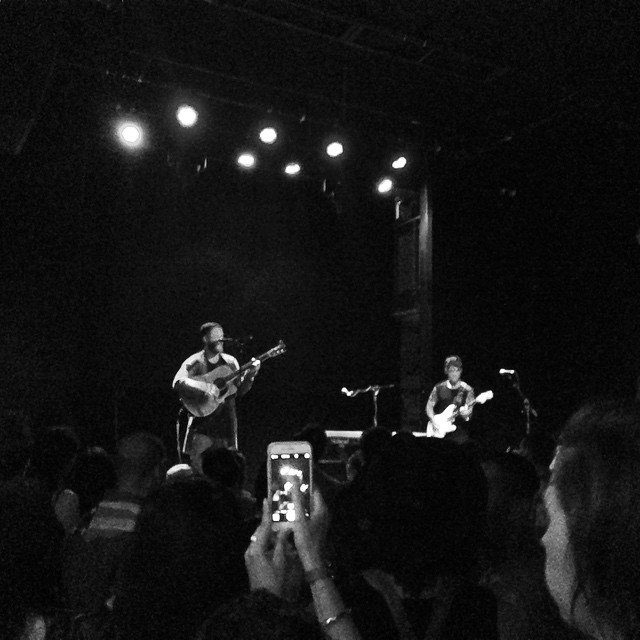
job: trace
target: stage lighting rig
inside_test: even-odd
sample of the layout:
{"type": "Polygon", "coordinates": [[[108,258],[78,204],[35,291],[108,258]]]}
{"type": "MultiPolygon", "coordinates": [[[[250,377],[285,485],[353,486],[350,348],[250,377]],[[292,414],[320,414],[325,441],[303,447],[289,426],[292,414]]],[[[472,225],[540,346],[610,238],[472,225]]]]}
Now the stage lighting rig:
{"type": "Polygon", "coordinates": [[[193,106],[186,104],[181,104],[176,111],[176,118],[181,126],[186,128],[190,128],[194,126],[198,122],[199,115],[197,111],[193,106]]]}
{"type": "Polygon", "coordinates": [[[116,130],[119,141],[125,147],[133,149],[140,148],[144,142],[144,132],[140,123],[133,120],[123,120],[118,123],[116,130]]]}

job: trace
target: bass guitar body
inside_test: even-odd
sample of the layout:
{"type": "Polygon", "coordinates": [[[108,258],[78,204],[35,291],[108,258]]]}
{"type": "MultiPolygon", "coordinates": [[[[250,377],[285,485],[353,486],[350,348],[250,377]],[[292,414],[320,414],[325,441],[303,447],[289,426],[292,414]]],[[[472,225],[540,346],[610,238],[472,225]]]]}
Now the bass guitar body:
{"type": "MultiPolygon", "coordinates": [[[[434,415],[433,419],[429,420],[426,432],[427,437],[445,438],[446,434],[456,430],[455,419],[460,414],[460,408],[454,404],[450,404],[439,414],[434,415]]],[[[480,394],[474,401],[465,405],[469,408],[476,404],[483,404],[487,401],[493,398],[493,391],[489,390],[480,394]]]]}
{"type": "Polygon", "coordinates": [[[458,412],[456,405],[452,404],[439,414],[435,415],[433,419],[428,422],[426,433],[427,437],[444,438],[446,434],[456,430],[456,425],[453,423],[458,412]]]}

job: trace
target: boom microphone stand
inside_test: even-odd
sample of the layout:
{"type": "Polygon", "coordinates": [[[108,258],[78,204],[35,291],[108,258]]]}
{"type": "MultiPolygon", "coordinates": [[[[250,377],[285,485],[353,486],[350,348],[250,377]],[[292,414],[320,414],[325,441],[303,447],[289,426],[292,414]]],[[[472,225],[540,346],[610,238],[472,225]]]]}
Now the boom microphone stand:
{"type": "Polygon", "coordinates": [[[520,387],[519,376],[517,370],[510,370],[500,369],[499,373],[502,375],[506,375],[510,377],[513,386],[519,395],[523,403],[523,412],[525,416],[526,435],[530,435],[531,431],[531,417],[537,418],[538,416],[537,412],[533,407],[528,397],[524,395],[520,387]]]}
{"type": "Polygon", "coordinates": [[[381,390],[388,389],[395,387],[394,383],[387,385],[374,385],[359,389],[349,390],[345,387],[341,388],[341,392],[348,397],[354,397],[362,393],[372,392],[374,410],[373,419],[373,426],[378,427],[377,417],[378,413],[378,405],[377,403],[378,395],[381,390]]]}

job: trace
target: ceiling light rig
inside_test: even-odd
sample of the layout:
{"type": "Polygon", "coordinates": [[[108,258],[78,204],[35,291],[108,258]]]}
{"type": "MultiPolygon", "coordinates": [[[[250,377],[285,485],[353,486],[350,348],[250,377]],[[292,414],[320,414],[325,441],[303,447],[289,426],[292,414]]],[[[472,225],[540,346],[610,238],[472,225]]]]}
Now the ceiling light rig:
{"type": "Polygon", "coordinates": [[[284,173],[289,176],[295,176],[300,173],[302,168],[300,164],[296,162],[291,162],[286,165],[284,169],[284,173]]]}
{"type": "MultiPolygon", "coordinates": [[[[353,152],[351,136],[343,127],[329,126],[327,132],[316,138],[318,131],[309,130],[305,119],[290,124],[294,130],[288,132],[282,123],[269,115],[248,126],[249,133],[232,158],[238,169],[245,171],[259,169],[290,179],[301,176],[305,179],[327,179],[325,174],[343,163],[345,157],[353,152]],[[297,139],[301,133],[295,128],[304,123],[302,141],[297,139]],[[305,163],[301,162],[308,155],[313,155],[316,159],[305,163]],[[311,152],[308,146],[315,147],[319,152],[311,152]],[[262,144],[265,152],[262,158],[262,144]]],[[[407,173],[408,168],[414,169],[415,148],[409,152],[412,142],[395,140],[379,157],[381,173],[373,184],[374,193],[381,196],[396,196],[411,178],[407,173]]],[[[193,164],[198,175],[207,171],[212,149],[206,150],[207,140],[198,141],[187,133],[191,128],[200,140],[212,132],[195,125],[201,124],[202,113],[209,112],[195,99],[183,96],[172,101],[171,112],[174,117],[173,123],[179,123],[178,132],[183,132],[181,143],[198,144],[200,156],[209,158],[193,164]]],[[[115,123],[118,140],[122,146],[131,151],[149,146],[147,127],[139,118],[121,112],[121,116],[115,123]]],[[[371,156],[367,161],[375,161],[376,153],[365,142],[361,153],[371,156]]],[[[218,157],[220,162],[229,157],[219,145],[212,157],[218,157]]],[[[228,138],[234,136],[234,129],[222,126],[221,132],[228,138]]],[[[185,147],[181,152],[188,152],[185,147]]]]}
{"type": "Polygon", "coordinates": [[[262,128],[259,134],[259,138],[264,144],[271,145],[275,143],[278,138],[278,134],[277,130],[272,126],[262,128]]]}
{"type": "Polygon", "coordinates": [[[342,155],[344,151],[343,145],[339,140],[335,140],[331,142],[326,146],[326,152],[328,156],[332,158],[336,158],[342,155]]]}
{"type": "Polygon", "coordinates": [[[402,155],[398,155],[391,163],[391,167],[396,170],[400,170],[405,168],[407,165],[407,160],[406,156],[402,155]]]}
{"type": "Polygon", "coordinates": [[[256,157],[254,153],[247,151],[245,151],[238,154],[236,161],[239,166],[244,169],[253,169],[256,164],[256,157]]]}
{"type": "Polygon", "coordinates": [[[143,127],[138,121],[126,119],[128,120],[122,120],[117,124],[116,129],[117,138],[122,146],[131,149],[137,149],[142,147],[145,139],[143,127]]]}
{"type": "Polygon", "coordinates": [[[388,194],[393,190],[394,186],[394,181],[389,177],[383,177],[377,182],[376,187],[376,191],[380,194],[388,194]]]}
{"type": "Polygon", "coordinates": [[[188,104],[181,104],[176,111],[176,118],[181,126],[185,128],[190,128],[194,126],[198,121],[199,115],[197,110],[192,106],[188,104]]]}

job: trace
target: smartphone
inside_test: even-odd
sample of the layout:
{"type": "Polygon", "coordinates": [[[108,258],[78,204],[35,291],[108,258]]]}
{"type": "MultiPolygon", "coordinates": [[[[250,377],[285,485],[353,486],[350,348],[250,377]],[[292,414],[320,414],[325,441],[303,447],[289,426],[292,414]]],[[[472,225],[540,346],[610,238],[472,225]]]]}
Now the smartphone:
{"type": "Polygon", "coordinates": [[[304,517],[309,518],[311,509],[311,498],[313,478],[312,467],[312,453],[311,446],[308,442],[300,441],[290,441],[286,442],[273,442],[269,444],[267,449],[268,493],[272,526],[276,528],[295,521],[301,515],[296,513],[291,490],[292,486],[291,479],[296,475],[299,479],[304,511],[304,517]]]}

